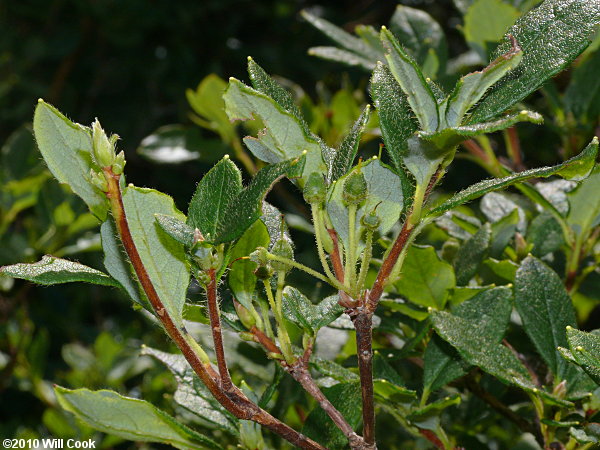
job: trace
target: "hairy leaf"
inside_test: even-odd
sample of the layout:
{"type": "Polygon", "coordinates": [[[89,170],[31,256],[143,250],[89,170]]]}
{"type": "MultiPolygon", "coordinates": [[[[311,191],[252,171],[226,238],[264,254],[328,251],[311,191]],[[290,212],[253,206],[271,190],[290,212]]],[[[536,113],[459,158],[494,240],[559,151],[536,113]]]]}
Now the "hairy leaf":
{"type": "Polygon", "coordinates": [[[180,449],[202,449],[209,448],[218,449],[222,448],[217,443],[178,422],[171,416],[146,401],[122,396],[113,391],[104,390],[92,391],[85,389],[70,390],[57,385],[55,392],[61,406],[95,429],[127,439],[135,441],[154,442],[168,444],[180,449]]]}
{"type": "Polygon", "coordinates": [[[213,241],[217,244],[234,240],[240,236],[261,216],[263,201],[275,182],[284,176],[291,178],[298,177],[303,170],[305,159],[302,155],[300,158],[285,161],[264,167],[255,175],[250,184],[241,191],[238,196],[230,202],[220,218],[213,241]]]}
{"type": "Polygon", "coordinates": [[[521,317],[525,331],[552,372],[561,380],[567,379],[570,383],[576,373],[558,353],[557,347],[567,347],[567,341],[565,330],[567,326],[576,326],[575,311],[562,281],[554,271],[533,256],[528,256],[521,264],[517,272],[515,280],[515,306],[521,317]]]}
{"type": "Polygon", "coordinates": [[[570,350],[572,357],[577,364],[581,366],[584,370],[596,383],[600,385],[600,336],[596,333],[591,333],[580,331],[570,326],[566,328],[566,334],[570,350]]]}
{"type": "Polygon", "coordinates": [[[123,202],[131,234],[142,261],[155,288],[167,311],[176,324],[182,325],[182,313],[189,281],[189,267],[185,257],[183,246],[167,236],[154,220],[155,214],[163,214],[172,216],[181,221],[185,221],[185,216],[175,208],[172,198],[155,190],[134,187],[130,186],[124,190],[123,202]]]}
{"type": "Polygon", "coordinates": [[[228,207],[242,190],[242,184],[241,173],[235,164],[226,156],[210,170],[201,180],[198,184],[189,206],[187,224],[194,228],[198,228],[207,240],[211,240],[215,238],[218,225],[227,212],[228,207]]]}
{"type": "Polygon", "coordinates": [[[491,229],[489,224],[484,224],[479,231],[462,245],[457,252],[454,266],[456,275],[456,283],[460,286],[467,285],[471,278],[476,274],[479,267],[487,255],[489,250],[491,234],[491,229]]]}
{"type": "Polygon", "coordinates": [[[311,301],[298,290],[290,286],[286,286],[283,293],[284,297],[283,307],[283,311],[286,318],[297,325],[306,332],[313,336],[317,333],[318,330],[332,322],[345,311],[338,303],[338,296],[334,295],[323,299],[320,303],[313,305],[311,301]]]}
{"type": "Polygon", "coordinates": [[[86,282],[94,284],[109,286],[121,287],[119,283],[111,277],[100,271],[76,262],[54,257],[50,255],[45,255],[39,262],[28,264],[23,263],[0,267],[0,273],[16,278],[23,279],[44,285],[49,285],[73,282],[86,282]]]}
{"type": "MultiPolygon", "coordinates": [[[[443,30],[437,22],[427,13],[421,10],[401,5],[398,5],[390,21],[389,26],[391,31],[413,56],[418,64],[423,66],[432,50],[440,60],[440,69],[444,70],[447,53],[446,41],[443,30]]],[[[426,74],[432,76],[436,73],[426,74]]]]}
{"type": "Polygon", "coordinates": [[[162,214],[156,214],[155,218],[158,224],[163,231],[176,241],[184,245],[185,249],[190,249],[195,243],[195,230],[185,223],[171,216],[162,214]]]}
{"type": "Polygon", "coordinates": [[[105,194],[96,188],[91,181],[90,172],[91,168],[98,169],[93,162],[93,147],[90,129],[70,121],[55,108],[40,99],[35,111],[33,125],[35,137],[39,148],[49,169],[59,182],[69,185],[73,192],[83,199],[93,213],[102,221],[107,217],[108,203],[105,194]]]}
{"type": "Polygon", "coordinates": [[[177,383],[177,389],[174,395],[175,402],[194,414],[203,422],[210,426],[224,431],[234,436],[238,435],[238,420],[220,404],[216,400],[194,372],[185,359],[183,355],[166,353],[159,350],[147,347],[143,347],[142,354],[152,356],[165,365],[174,376],[177,383]]]}
{"type": "Polygon", "coordinates": [[[456,194],[448,200],[430,210],[427,214],[428,217],[437,217],[447,211],[490,192],[537,177],[547,177],[553,175],[559,175],[571,179],[581,179],[586,177],[590,172],[593,167],[598,151],[598,139],[594,138],[590,144],[578,155],[562,163],[555,166],[532,169],[512,174],[503,178],[489,179],[472,185],[456,194]]]}
{"type": "Polygon", "coordinates": [[[382,28],[381,35],[382,42],[386,50],[386,58],[392,73],[406,95],[407,99],[423,130],[428,131],[435,131],[438,127],[439,122],[438,111],[438,105],[436,100],[420,69],[412,57],[408,55],[389,30],[382,28]]]}
{"type": "Polygon", "coordinates": [[[303,176],[308,176],[311,172],[326,173],[327,168],[322,153],[322,147],[319,141],[306,131],[304,127],[295,115],[286,110],[270,97],[245,85],[238,80],[231,78],[224,96],[226,111],[231,120],[244,120],[260,118],[265,126],[265,130],[259,134],[258,140],[264,147],[269,149],[271,153],[270,161],[281,161],[299,157],[306,151],[306,163],[304,169],[303,176]]]}
{"type": "MultiPolygon", "coordinates": [[[[492,87],[489,92],[472,112],[469,123],[478,123],[492,118],[506,110],[540,87],[543,83],[567,66],[573,60],[589,45],[591,37],[600,22],[600,7],[597,1],[565,0],[545,0],[541,5],[523,16],[507,32],[515,37],[523,51],[523,59],[518,67],[492,87]]],[[[510,39],[506,39],[496,50],[495,55],[505,54],[511,46],[510,39]]]]}
{"type": "MultiPolygon", "coordinates": [[[[453,314],[460,318],[471,322],[472,326],[479,327],[482,334],[495,343],[499,343],[504,336],[509,321],[512,308],[511,302],[512,294],[511,289],[504,287],[498,287],[478,293],[470,299],[463,302],[453,310],[453,314]]],[[[436,390],[453,380],[465,374],[469,366],[456,352],[449,344],[435,336],[428,345],[424,355],[424,390],[428,393],[436,390]]]]}
{"type": "Polygon", "coordinates": [[[369,105],[367,105],[357,120],[348,134],[344,139],[337,150],[331,165],[329,179],[333,181],[348,173],[356,156],[361,137],[365,127],[369,119],[370,111],[369,105]]]}

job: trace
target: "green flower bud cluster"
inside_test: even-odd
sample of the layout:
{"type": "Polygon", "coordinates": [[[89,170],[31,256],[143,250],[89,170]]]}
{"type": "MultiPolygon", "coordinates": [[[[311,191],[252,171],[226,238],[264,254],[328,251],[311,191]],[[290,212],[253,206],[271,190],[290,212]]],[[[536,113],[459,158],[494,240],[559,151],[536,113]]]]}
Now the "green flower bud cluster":
{"type": "Polygon", "coordinates": [[[381,218],[377,215],[375,211],[373,211],[370,213],[362,216],[361,221],[361,225],[365,228],[371,231],[376,231],[380,225],[381,223],[381,218]]]}
{"type": "Polygon", "coordinates": [[[359,171],[353,171],[347,178],[344,183],[342,196],[345,204],[350,205],[360,205],[366,200],[368,192],[368,188],[366,180],[363,174],[359,171]]]}
{"type": "Polygon", "coordinates": [[[264,247],[260,247],[250,254],[250,260],[257,264],[257,268],[255,269],[254,273],[257,278],[261,280],[267,280],[271,278],[273,274],[273,269],[268,258],[268,251],[264,247]]]}
{"type": "Polygon", "coordinates": [[[316,172],[310,173],[310,175],[304,187],[303,191],[304,199],[307,203],[312,204],[322,204],[325,200],[327,188],[323,176],[316,172]]]}
{"type": "Polygon", "coordinates": [[[109,137],[108,138],[97,118],[92,126],[93,157],[100,168],[111,167],[112,172],[117,175],[122,174],[126,163],[124,154],[121,150],[117,155],[115,149],[119,136],[114,134],[109,137]]]}

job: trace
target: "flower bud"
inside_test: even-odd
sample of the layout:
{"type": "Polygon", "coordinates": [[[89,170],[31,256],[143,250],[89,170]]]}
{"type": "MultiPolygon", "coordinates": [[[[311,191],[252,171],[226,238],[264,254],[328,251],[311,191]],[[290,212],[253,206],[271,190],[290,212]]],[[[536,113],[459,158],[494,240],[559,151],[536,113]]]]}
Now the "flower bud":
{"type": "Polygon", "coordinates": [[[364,175],[360,172],[355,171],[350,174],[345,181],[343,187],[343,201],[348,205],[359,205],[365,201],[368,191],[368,187],[364,175]]]}
{"type": "Polygon", "coordinates": [[[236,310],[238,317],[242,323],[247,329],[251,329],[255,324],[256,326],[256,321],[254,317],[249,310],[240,303],[234,299],[234,306],[236,310]]]}
{"type": "Polygon", "coordinates": [[[111,168],[112,168],[112,172],[116,175],[118,175],[122,174],[126,163],[125,158],[124,151],[120,151],[116,156],[111,168]]]}
{"type": "Polygon", "coordinates": [[[254,272],[255,275],[258,279],[263,280],[267,280],[271,278],[273,274],[273,269],[270,265],[266,265],[264,266],[258,266],[254,272]]]}
{"type": "Polygon", "coordinates": [[[105,193],[109,191],[108,183],[106,179],[102,173],[96,172],[92,169],[90,169],[90,176],[92,184],[96,187],[101,191],[105,193]]]}
{"type": "Polygon", "coordinates": [[[94,157],[98,165],[103,168],[112,166],[115,159],[115,152],[114,148],[115,138],[111,136],[112,144],[109,140],[101,126],[97,118],[92,126],[92,136],[94,157]]]}
{"type": "MultiPolygon", "coordinates": [[[[287,240],[283,239],[279,239],[275,244],[271,250],[271,253],[276,256],[290,260],[294,261],[294,255],[293,250],[291,244],[287,240]]],[[[292,266],[287,263],[279,261],[273,260],[272,259],[271,264],[274,270],[279,271],[287,272],[291,270],[292,266]]]]}
{"type": "Polygon", "coordinates": [[[316,172],[310,173],[310,175],[304,187],[303,191],[304,199],[307,203],[312,204],[321,204],[325,201],[326,193],[326,185],[322,175],[316,172]]]}
{"type": "Polygon", "coordinates": [[[381,219],[380,218],[376,213],[377,212],[373,211],[367,215],[363,215],[361,219],[361,225],[365,228],[371,231],[373,231],[377,230],[381,223],[381,219]]]}

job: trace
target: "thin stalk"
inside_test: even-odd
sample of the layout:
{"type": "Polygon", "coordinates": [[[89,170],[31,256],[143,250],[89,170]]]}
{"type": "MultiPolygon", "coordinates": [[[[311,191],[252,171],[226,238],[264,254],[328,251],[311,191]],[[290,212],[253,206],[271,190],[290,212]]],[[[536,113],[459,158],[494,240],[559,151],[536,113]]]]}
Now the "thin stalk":
{"type": "Polygon", "coordinates": [[[228,392],[233,389],[233,384],[228,369],[224,350],[219,308],[217,299],[217,295],[215,269],[212,268],[207,272],[210,280],[206,290],[208,310],[212,333],[217,364],[223,389],[228,392]]]}
{"type": "Polygon", "coordinates": [[[280,341],[284,356],[289,364],[294,363],[295,357],[292,350],[291,343],[284,320],[282,311],[283,295],[283,289],[285,286],[285,271],[278,271],[277,278],[276,305],[278,310],[277,314],[279,318],[278,323],[279,330],[278,335],[280,341]]]}
{"type": "Polygon", "coordinates": [[[265,300],[259,300],[259,304],[261,311],[262,316],[263,318],[263,322],[265,325],[266,332],[268,337],[274,341],[275,337],[271,324],[271,322],[269,317],[269,313],[268,304],[263,301],[265,300]]]}
{"type": "Polygon", "coordinates": [[[346,252],[347,256],[345,263],[345,284],[351,292],[354,292],[356,279],[356,250],[357,246],[356,237],[356,224],[357,204],[351,204],[348,208],[349,231],[348,248],[346,252]]]}
{"type": "Polygon", "coordinates": [[[313,203],[311,206],[311,211],[312,215],[316,241],[318,253],[321,263],[325,273],[330,280],[335,280],[336,278],[331,271],[323,248],[323,243],[322,228],[324,225],[322,218],[320,206],[313,203]]]}
{"type": "Polygon", "coordinates": [[[302,264],[290,259],[269,253],[268,252],[267,257],[270,260],[281,262],[287,264],[305,272],[312,276],[321,280],[331,285],[337,289],[345,290],[346,288],[334,278],[330,279],[316,271],[302,264]]]}
{"type": "Polygon", "coordinates": [[[293,353],[291,350],[291,344],[284,324],[280,305],[281,301],[278,301],[279,295],[279,289],[277,290],[277,299],[273,294],[269,280],[263,280],[263,284],[265,289],[270,306],[274,314],[278,332],[277,336],[283,351],[283,354],[286,360],[293,358],[293,353]]]}
{"type": "Polygon", "coordinates": [[[363,253],[357,285],[357,291],[363,289],[371,260],[372,256],[372,246],[373,230],[366,230],[366,238],[365,247],[363,253]]]}
{"type": "Polygon", "coordinates": [[[197,352],[197,346],[191,345],[185,329],[180,329],[175,323],[167,311],[150,278],[142,261],[130,231],[126,215],[119,183],[120,176],[113,173],[109,166],[103,169],[108,186],[106,195],[109,200],[112,213],[120,239],[131,263],[142,288],[158,318],[169,336],[178,347],[192,368],[218,402],[238,418],[245,420],[252,420],[284,438],[294,445],[307,450],[326,450],[323,446],[308,438],[272,416],[252,402],[234,385],[232,392],[225,392],[220,385],[219,378],[210,365],[204,362],[202,354],[197,352]]]}

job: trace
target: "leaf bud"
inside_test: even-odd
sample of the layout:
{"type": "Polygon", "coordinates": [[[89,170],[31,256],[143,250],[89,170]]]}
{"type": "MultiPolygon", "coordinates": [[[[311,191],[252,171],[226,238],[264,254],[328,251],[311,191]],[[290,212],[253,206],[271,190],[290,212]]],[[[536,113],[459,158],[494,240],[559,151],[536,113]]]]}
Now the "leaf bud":
{"type": "Polygon", "coordinates": [[[96,172],[92,169],[90,169],[90,176],[92,184],[96,187],[101,191],[105,193],[108,192],[109,189],[107,180],[101,172],[96,172]]]}
{"type": "MultiPolygon", "coordinates": [[[[294,261],[294,255],[292,247],[290,243],[285,239],[281,238],[276,242],[271,250],[271,254],[283,258],[294,261]]],[[[280,271],[287,272],[291,270],[292,266],[285,262],[275,260],[271,260],[271,265],[275,271],[280,271]]]]}
{"type": "Polygon", "coordinates": [[[375,211],[373,211],[370,213],[362,216],[361,221],[361,225],[365,228],[371,231],[376,231],[381,223],[381,218],[377,215],[375,211]]]}
{"type": "Polygon", "coordinates": [[[116,156],[111,168],[113,173],[116,175],[118,175],[122,174],[126,163],[125,158],[124,151],[120,151],[116,156]]]}
{"type": "Polygon", "coordinates": [[[316,172],[312,172],[308,178],[303,190],[304,199],[307,203],[312,204],[321,204],[325,201],[326,193],[326,186],[325,181],[322,174],[316,172]]]}
{"type": "Polygon", "coordinates": [[[256,323],[255,317],[251,313],[249,310],[240,303],[234,299],[234,306],[236,310],[238,317],[242,323],[247,329],[251,329],[256,323]]]}
{"type": "Polygon", "coordinates": [[[366,180],[363,174],[359,171],[355,171],[350,174],[345,181],[343,187],[343,201],[348,205],[359,205],[365,201],[368,192],[368,188],[366,180]]]}
{"type": "Polygon", "coordinates": [[[243,340],[253,342],[255,341],[254,335],[252,333],[243,331],[238,333],[239,337],[243,340]]]}
{"type": "Polygon", "coordinates": [[[99,166],[103,168],[112,166],[112,165],[115,160],[115,149],[114,151],[115,138],[111,137],[112,143],[108,138],[105,132],[102,128],[97,118],[92,127],[92,136],[94,157],[99,166]]]}
{"type": "Polygon", "coordinates": [[[203,246],[198,246],[193,256],[194,261],[202,270],[207,271],[213,267],[213,261],[212,248],[203,246]]]}

